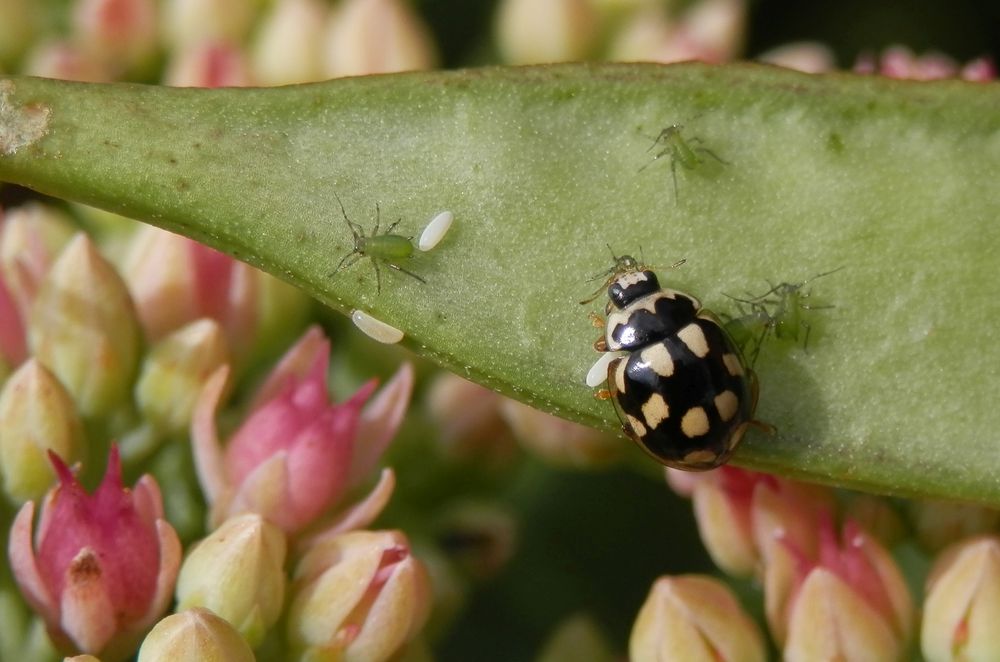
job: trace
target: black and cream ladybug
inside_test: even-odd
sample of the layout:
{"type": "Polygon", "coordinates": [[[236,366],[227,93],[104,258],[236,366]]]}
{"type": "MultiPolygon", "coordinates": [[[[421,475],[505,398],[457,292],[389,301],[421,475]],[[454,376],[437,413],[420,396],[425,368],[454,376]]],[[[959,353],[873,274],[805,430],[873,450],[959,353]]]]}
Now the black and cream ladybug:
{"type": "Polygon", "coordinates": [[[660,286],[656,275],[630,256],[619,256],[608,273],[605,335],[594,344],[596,350],[607,353],[588,376],[588,385],[595,386],[607,379],[608,389],[597,396],[612,399],[626,434],[658,461],[673,468],[698,471],[712,469],[726,462],[753,421],[758,392],[757,380],[740,351],[713,314],[703,309],[696,297],[660,286]]]}

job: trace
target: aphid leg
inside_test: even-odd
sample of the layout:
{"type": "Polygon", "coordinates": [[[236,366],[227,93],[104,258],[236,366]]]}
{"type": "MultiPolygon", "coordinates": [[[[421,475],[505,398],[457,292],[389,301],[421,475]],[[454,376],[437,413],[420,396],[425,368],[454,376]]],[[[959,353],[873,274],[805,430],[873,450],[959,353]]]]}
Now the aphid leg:
{"type": "Polygon", "coordinates": [[[412,272],[407,270],[396,264],[388,262],[385,262],[387,266],[398,271],[406,274],[414,278],[420,282],[426,284],[426,280],[420,276],[412,272]]]}
{"type": "Polygon", "coordinates": [[[677,159],[671,159],[671,173],[673,182],[673,186],[675,195],[675,203],[679,202],[679,192],[677,180],[676,171],[677,159]]]}
{"type": "Polygon", "coordinates": [[[704,147],[700,147],[695,150],[700,153],[706,154],[710,156],[721,164],[726,165],[730,165],[730,163],[722,159],[715,153],[711,150],[704,147]]]}
{"type": "Polygon", "coordinates": [[[381,279],[380,270],[378,264],[379,260],[373,258],[371,260],[374,270],[376,274],[377,290],[377,294],[380,294],[381,290],[381,279]]]}
{"type": "Polygon", "coordinates": [[[357,250],[355,250],[345,255],[340,262],[331,275],[338,273],[341,269],[349,267],[356,263],[362,256],[357,250]]]}

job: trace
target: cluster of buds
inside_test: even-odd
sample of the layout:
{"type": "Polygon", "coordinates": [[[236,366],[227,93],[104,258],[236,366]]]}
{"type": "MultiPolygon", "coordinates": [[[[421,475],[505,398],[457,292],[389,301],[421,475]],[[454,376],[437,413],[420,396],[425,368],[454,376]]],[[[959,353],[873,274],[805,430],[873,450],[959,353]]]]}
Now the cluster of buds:
{"type": "Polygon", "coordinates": [[[270,3],[236,0],[75,0],[68,19],[69,33],[48,28],[43,4],[22,0],[8,0],[0,6],[0,67],[29,74],[83,81],[102,81],[155,78],[158,61],[165,61],[161,79],[167,85],[208,87],[254,85],[279,85],[324,80],[332,77],[431,68],[438,58],[428,28],[405,0],[347,0],[332,7],[324,0],[279,0],[270,3]]]}
{"type": "Polygon", "coordinates": [[[265,641],[283,614],[296,647],[360,659],[386,659],[415,638],[426,620],[431,600],[427,575],[401,532],[365,532],[390,499],[396,480],[388,468],[374,482],[380,460],[404,417],[413,385],[413,370],[406,364],[378,392],[371,381],[342,403],[330,401],[327,380],[331,344],[318,328],[308,328],[244,405],[242,422],[225,445],[219,442],[215,423],[239,366],[250,361],[251,346],[231,340],[238,333],[251,338],[288,324],[289,314],[279,301],[304,302],[303,297],[270,289],[260,273],[188,240],[145,229],[112,232],[128,282],[89,236],[74,232],[71,221],[46,206],[35,204],[8,210],[0,223],[0,352],[0,483],[5,499],[21,507],[9,530],[9,558],[17,588],[0,578],[0,616],[4,621],[3,653],[41,660],[59,652],[95,656],[105,662],[126,659],[141,645],[140,659],[193,658],[215,648],[227,659],[252,659],[252,649],[265,641]],[[325,572],[361,588],[354,594],[341,596],[336,606],[302,599],[306,580],[288,583],[286,563],[314,559],[318,549],[351,550],[308,562],[310,580],[325,572]],[[132,488],[125,487],[121,473],[157,465],[158,459],[193,452],[195,471],[170,475],[165,494],[152,474],[144,474],[132,488]],[[207,536],[184,552],[181,541],[205,529],[191,522],[191,502],[180,502],[186,511],[171,518],[170,507],[194,485],[192,472],[199,478],[208,508],[207,536]],[[13,629],[19,592],[47,633],[47,638],[30,627],[13,629]],[[103,466],[105,475],[94,493],[86,490],[103,466]],[[175,613],[157,623],[176,599],[175,613]],[[374,558],[374,563],[354,563],[353,558],[374,558]],[[357,492],[373,481],[367,496],[357,492]],[[107,445],[115,435],[124,443],[107,445]]]}
{"type": "MultiPolygon", "coordinates": [[[[903,521],[885,501],[859,496],[844,505],[831,490],[725,466],[714,472],[699,475],[668,471],[668,481],[680,495],[692,498],[702,540],[721,569],[736,577],[752,577],[761,585],[770,638],[786,660],[908,660],[916,639],[926,660],[975,659],[985,651],[1000,651],[1000,639],[990,625],[1000,612],[1000,538],[983,532],[996,531],[996,513],[972,506],[932,504],[915,506],[911,522],[936,549],[942,537],[955,536],[959,513],[964,523],[960,532],[971,537],[943,549],[928,577],[919,639],[913,635],[918,625],[910,592],[901,568],[886,546],[900,539],[903,521]],[[833,521],[838,511],[843,520],[839,528],[833,521]]],[[[632,659],[657,659],[657,653],[685,651],[684,659],[758,660],[767,657],[763,639],[730,592],[716,580],[698,577],[664,577],[657,581],[634,625],[630,647],[632,659]]]]}

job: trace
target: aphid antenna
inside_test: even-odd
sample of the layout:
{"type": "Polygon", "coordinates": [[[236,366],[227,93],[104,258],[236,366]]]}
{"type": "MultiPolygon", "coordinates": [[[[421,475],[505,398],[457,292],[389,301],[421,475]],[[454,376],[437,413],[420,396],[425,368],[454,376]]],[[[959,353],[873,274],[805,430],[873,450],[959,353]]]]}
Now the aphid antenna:
{"type": "MultiPolygon", "coordinates": [[[[771,295],[783,290],[794,291],[801,290],[804,286],[818,279],[840,271],[846,268],[846,264],[834,269],[814,275],[798,283],[783,282],[776,284],[766,281],[771,289],[763,293],[752,298],[761,300],[771,295]]],[[[822,308],[817,305],[816,309],[822,308]]],[[[828,308],[834,306],[824,306],[828,308]]]]}
{"type": "Polygon", "coordinates": [[[334,192],[335,197],[337,200],[342,212],[342,215],[352,234],[355,240],[356,245],[359,238],[363,237],[363,228],[358,224],[350,220],[347,215],[345,208],[338,194],[334,192]]]}

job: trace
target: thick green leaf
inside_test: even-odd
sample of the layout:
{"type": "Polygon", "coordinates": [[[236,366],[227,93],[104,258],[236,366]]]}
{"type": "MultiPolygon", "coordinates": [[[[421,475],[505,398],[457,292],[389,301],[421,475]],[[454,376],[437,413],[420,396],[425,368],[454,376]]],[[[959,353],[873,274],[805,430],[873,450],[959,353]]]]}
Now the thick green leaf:
{"type": "Polygon", "coordinates": [[[665,275],[672,285],[698,295],[713,310],[734,312],[729,294],[760,293],[770,281],[800,281],[818,272],[844,268],[807,286],[817,300],[836,307],[808,312],[812,328],[808,352],[794,342],[772,342],[760,356],[761,400],[757,416],[777,427],[774,435],[752,431],[735,461],[743,465],[892,493],[946,496],[1000,504],[1000,357],[992,330],[1000,306],[991,276],[1000,244],[1000,86],[956,82],[912,83],[851,76],[814,77],[754,66],[599,65],[477,70],[350,79],[268,90],[186,90],[124,85],[102,86],[16,78],[0,90],[0,178],[139,218],[197,238],[288,279],[339,310],[362,309],[405,330],[409,346],[456,372],[568,418],[611,429],[618,425],[609,403],[596,401],[582,379],[596,357],[588,314],[603,304],[578,305],[598,284],[586,280],[611,265],[606,242],[619,252],[643,251],[646,260],[663,267],[685,257],[686,265],[665,275]],[[453,210],[457,222],[441,246],[404,264],[428,283],[383,268],[381,296],[367,260],[333,276],[334,267],[353,244],[334,195],[338,193],[352,218],[369,228],[378,202],[385,222],[401,217],[400,231],[411,235],[439,209],[453,210]],[[683,124],[687,145],[712,150],[694,170],[678,165],[676,197],[668,157],[652,162],[651,138],[671,124],[683,124]]]}

